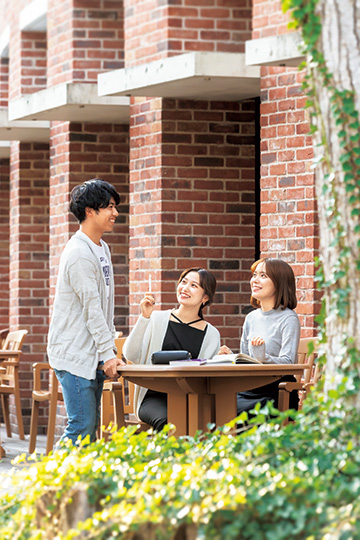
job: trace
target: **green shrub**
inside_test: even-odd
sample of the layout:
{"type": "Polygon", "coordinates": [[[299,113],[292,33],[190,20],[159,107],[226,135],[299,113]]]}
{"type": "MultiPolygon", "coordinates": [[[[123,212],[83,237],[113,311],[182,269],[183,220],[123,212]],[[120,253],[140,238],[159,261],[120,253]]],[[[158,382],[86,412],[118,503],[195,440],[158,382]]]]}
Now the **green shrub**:
{"type": "Polygon", "coordinates": [[[259,411],[249,427],[236,436],[229,434],[231,424],[207,434],[199,434],[193,438],[175,438],[168,427],[161,434],[134,433],[134,427],[113,432],[110,442],[100,441],[78,447],[67,447],[47,457],[39,459],[15,473],[11,479],[14,492],[1,500],[0,539],[66,539],[79,538],[106,539],[115,538],[140,540],[180,538],[281,540],[326,539],[360,539],[360,459],[359,438],[360,428],[356,411],[347,411],[331,402],[325,403],[319,395],[316,400],[308,399],[303,411],[295,414],[296,422],[280,427],[285,415],[271,410],[259,411]],[[270,411],[273,419],[265,421],[270,411]]]}

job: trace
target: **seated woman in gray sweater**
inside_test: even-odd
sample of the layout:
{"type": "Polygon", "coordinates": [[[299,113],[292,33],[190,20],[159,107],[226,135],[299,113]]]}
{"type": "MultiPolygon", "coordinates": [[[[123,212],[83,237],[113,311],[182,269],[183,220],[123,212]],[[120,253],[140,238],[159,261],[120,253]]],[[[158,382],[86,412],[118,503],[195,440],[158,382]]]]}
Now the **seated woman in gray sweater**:
{"type": "MultiPolygon", "coordinates": [[[[250,302],[253,307],[258,308],[246,315],[241,341],[241,352],[256,358],[264,363],[273,363],[284,364],[297,363],[297,356],[300,334],[300,324],[297,314],[293,311],[297,304],[295,278],[292,268],[283,260],[272,258],[266,258],[256,261],[251,268],[252,276],[250,280],[251,292],[250,302]]],[[[280,382],[296,379],[291,376],[285,376],[281,380],[249,391],[239,393],[237,397],[237,413],[252,410],[259,401],[263,407],[271,399],[277,408],[278,403],[278,386],[280,382]]],[[[296,392],[292,392],[290,398],[290,408],[298,409],[298,397],[296,392]]],[[[227,347],[223,346],[220,351],[224,353],[229,351],[227,347]]]]}
{"type": "MultiPolygon", "coordinates": [[[[220,335],[217,329],[204,320],[202,312],[204,307],[211,304],[216,290],[216,279],[208,270],[197,268],[190,268],[182,273],[179,279],[177,287],[177,298],[179,306],[174,310],[154,311],[155,300],[151,293],[146,294],[140,303],[141,315],[126,341],[123,350],[123,354],[126,359],[134,363],[150,364],[152,353],[162,350],[186,350],[190,352],[193,358],[211,358],[219,350],[220,342],[220,335]]],[[[167,394],[136,386],[134,395],[135,407],[135,412],[140,419],[152,426],[157,430],[161,430],[167,422],[167,394]]]]}

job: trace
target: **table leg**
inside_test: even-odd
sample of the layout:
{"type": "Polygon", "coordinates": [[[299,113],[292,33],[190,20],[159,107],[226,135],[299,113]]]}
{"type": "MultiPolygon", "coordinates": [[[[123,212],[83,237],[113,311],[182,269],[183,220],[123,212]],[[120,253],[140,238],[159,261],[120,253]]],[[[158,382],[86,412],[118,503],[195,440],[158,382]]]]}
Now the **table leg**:
{"type": "Polygon", "coordinates": [[[198,430],[205,431],[207,430],[207,425],[215,421],[213,410],[213,396],[206,394],[188,394],[188,434],[193,437],[198,430]]]}
{"type": "Polygon", "coordinates": [[[172,390],[168,397],[168,422],[174,424],[176,427],[176,436],[183,436],[188,434],[188,430],[187,419],[188,416],[187,411],[187,396],[180,390],[177,392],[172,390]]]}

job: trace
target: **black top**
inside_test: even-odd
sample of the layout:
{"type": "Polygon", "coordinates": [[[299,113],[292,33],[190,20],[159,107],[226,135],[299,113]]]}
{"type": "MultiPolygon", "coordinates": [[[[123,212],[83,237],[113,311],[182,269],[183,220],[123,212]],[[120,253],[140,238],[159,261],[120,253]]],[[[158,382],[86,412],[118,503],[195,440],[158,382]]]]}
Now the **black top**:
{"type": "Polygon", "coordinates": [[[186,324],[182,324],[171,321],[169,321],[167,330],[163,341],[162,350],[188,350],[191,354],[192,358],[198,358],[199,353],[204,339],[207,327],[203,330],[191,327],[186,324]]]}

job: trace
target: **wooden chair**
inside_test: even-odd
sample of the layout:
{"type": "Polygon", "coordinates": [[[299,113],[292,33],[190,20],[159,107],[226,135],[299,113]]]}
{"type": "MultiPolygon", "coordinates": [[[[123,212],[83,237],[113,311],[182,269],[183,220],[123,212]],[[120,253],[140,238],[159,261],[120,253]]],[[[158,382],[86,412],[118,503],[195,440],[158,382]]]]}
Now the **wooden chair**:
{"type": "Polygon", "coordinates": [[[21,405],[19,378],[19,361],[21,354],[22,344],[29,330],[18,330],[7,333],[3,347],[0,351],[0,359],[3,360],[0,369],[0,390],[2,407],[7,434],[8,438],[12,436],[11,430],[9,406],[9,396],[14,395],[19,434],[19,438],[23,440],[25,438],[24,433],[21,405]]]}
{"type": "MultiPolygon", "coordinates": [[[[101,405],[100,432],[100,436],[107,438],[109,434],[103,430],[103,427],[107,428],[110,423],[117,424],[119,428],[122,427],[122,419],[124,415],[122,408],[121,385],[120,378],[117,382],[109,381],[105,381],[104,384],[101,405]],[[115,412],[114,401],[117,408],[115,412]],[[121,425],[118,424],[119,421],[121,425]]],[[[126,337],[116,337],[114,341],[117,351],[117,357],[122,359],[122,350],[126,337]]]]}
{"type": "MultiPolygon", "coordinates": [[[[112,421],[119,429],[124,426],[139,425],[138,431],[144,431],[150,429],[151,426],[137,419],[134,412],[134,384],[127,381],[121,377],[115,382],[111,381],[105,382],[104,386],[101,421],[101,426],[108,426],[112,421]]],[[[122,349],[126,338],[115,339],[115,343],[117,348],[117,357],[122,358],[122,349]]],[[[107,434],[102,433],[103,436],[107,434]]],[[[127,363],[130,364],[129,360],[127,363]]]]}
{"type": "Polygon", "coordinates": [[[0,348],[2,349],[4,348],[5,340],[9,332],[9,329],[8,328],[0,330],[0,348]]]}
{"type": "Polygon", "coordinates": [[[33,380],[32,403],[31,423],[30,428],[29,453],[35,452],[38,426],[39,404],[49,400],[49,409],[47,433],[46,455],[53,449],[56,423],[57,405],[57,401],[63,401],[63,396],[58,383],[55,373],[48,363],[35,363],[33,366],[33,380]],[[42,389],[41,379],[41,375],[44,371],[49,373],[49,383],[46,389],[42,389]]]}
{"type": "Polygon", "coordinates": [[[315,362],[317,355],[317,351],[316,338],[304,338],[300,340],[298,352],[298,363],[303,363],[309,365],[311,368],[304,370],[302,377],[298,376],[296,382],[284,382],[279,384],[279,401],[278,406],[279,410],[284,411],[289,409],[290,392],[294,391],[298,391],[300,400],[299,403],[299,409],[301,409],[304,400],[306,396],[310,391],[312,387],[316,385],[322,374],[322,370],[318,363],[315,362]],[[311,353],[308,352],[308,346],[313,341],[315,345],[314,351],[311,353]]]}

